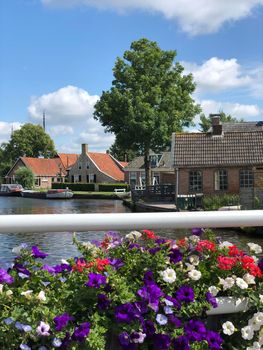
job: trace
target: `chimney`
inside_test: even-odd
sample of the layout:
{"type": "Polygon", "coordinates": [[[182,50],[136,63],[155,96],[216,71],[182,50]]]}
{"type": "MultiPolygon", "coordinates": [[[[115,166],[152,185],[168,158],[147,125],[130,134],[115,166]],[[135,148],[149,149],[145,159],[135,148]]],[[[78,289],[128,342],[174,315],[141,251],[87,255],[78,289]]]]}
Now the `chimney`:
{"type": "Polygon", "coordinates": [[[88,152],[88,144],[82,144],[82,154],[87,154],[88,152]]]}
{"type": "Polygon", "coordinates": [[[222,135],[222,124],[220,122],[220,116],[222,115],[218,114],[210,114],[209,116],[211,120],[212,124],[212,135],[218,136],[222,135]]]}

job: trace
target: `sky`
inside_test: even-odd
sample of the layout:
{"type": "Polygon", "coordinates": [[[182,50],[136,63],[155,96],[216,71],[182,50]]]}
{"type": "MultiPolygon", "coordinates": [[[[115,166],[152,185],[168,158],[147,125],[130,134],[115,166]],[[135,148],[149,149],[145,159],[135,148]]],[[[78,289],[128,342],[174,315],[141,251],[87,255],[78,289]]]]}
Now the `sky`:
{"type": "MultiPolygon", "coordinates": [[[[125,50],[129,50],[131,43],[143,37],[157,42],[162,50],[177,50],[176,60],[185,67],[185,74],[192,73],[196,84],[196,90],[193,97],[206,115],[222,111],[235,117],[250,121],[263,120],[263,0],[89,0],[0,0],[0,143],[9,141],[12,130],[18,129],[25,123],[42,124],[44,110],[46,118],[46,131],[54,141],[58,152],[71,153],[80,153],[82,143],[88,144],[90,151],[104,152],[114,141],[114,135],[105,132],[100,123],[93,118],[94,105],[103,92],[110,89],[113,78],[112,70],[117,57],[122,57],[125,50]]],[[[199,116],[196,116],[194,130],[198,129],[199,116]]]]}

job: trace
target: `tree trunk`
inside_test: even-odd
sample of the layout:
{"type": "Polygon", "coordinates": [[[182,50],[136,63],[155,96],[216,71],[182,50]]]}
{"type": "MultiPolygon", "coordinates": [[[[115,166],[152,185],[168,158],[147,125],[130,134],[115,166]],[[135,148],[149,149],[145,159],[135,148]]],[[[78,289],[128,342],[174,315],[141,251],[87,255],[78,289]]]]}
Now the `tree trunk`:
{"type": "Polygon", "coordinates": [[[144,156],[144,160],[145,174],[145,178],[146,186],[150,186],[151,184],[151,175],[150,164],[149,153],[149,149],[145,149],[144,156]]]}

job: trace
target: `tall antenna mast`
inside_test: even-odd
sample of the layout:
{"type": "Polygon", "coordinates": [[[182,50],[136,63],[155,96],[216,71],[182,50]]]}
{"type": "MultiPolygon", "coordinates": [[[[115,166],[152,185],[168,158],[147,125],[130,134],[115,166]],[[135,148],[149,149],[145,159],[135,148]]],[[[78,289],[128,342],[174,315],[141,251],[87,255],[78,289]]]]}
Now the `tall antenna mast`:
{"type": "Polygon", "coordinates": [[[45,125],[46,127],[45,122],[45,109],[43,112],[43,128],[45,132],[45,125]]]}
{"type": "Polygon", "coordinates": [[[11,131],[11,138],[13,136],[14,132],[14,126],[12,122],[11,131]]]}

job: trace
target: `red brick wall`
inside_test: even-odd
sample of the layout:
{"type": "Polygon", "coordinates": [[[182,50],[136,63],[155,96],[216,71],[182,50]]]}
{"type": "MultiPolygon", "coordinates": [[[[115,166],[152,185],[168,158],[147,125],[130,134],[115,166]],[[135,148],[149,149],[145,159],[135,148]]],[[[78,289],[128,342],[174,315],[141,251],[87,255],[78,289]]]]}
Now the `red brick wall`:
{"type": "MultiPolygon", "coordinates": [[[[239,170],[242,168],[225,168],[228,173],[228,190],[224,191],[215,191],[214,186],[214,176],[215,172],[219,168],[207,168],[203,170],[203,189],[201,192],[204,194],[222,194],[226,193],[239,194],[239,170]]],[[[185,194],[192,193],[189,190],[189,171],[193,170],[195,169],[179,169],[179,194],[185,194]]]]}

